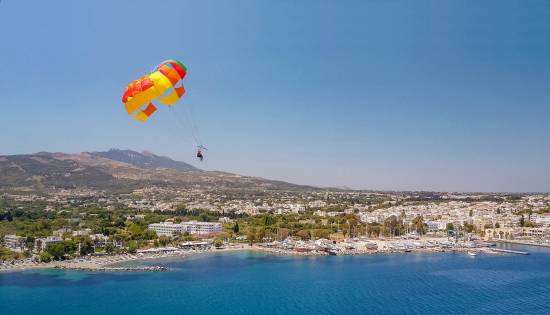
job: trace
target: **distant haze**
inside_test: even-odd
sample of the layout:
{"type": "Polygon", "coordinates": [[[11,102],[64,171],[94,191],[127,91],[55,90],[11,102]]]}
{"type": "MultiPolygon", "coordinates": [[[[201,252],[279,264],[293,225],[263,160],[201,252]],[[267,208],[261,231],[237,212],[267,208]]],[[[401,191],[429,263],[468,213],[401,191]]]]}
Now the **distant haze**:
{"type": "Polygon", "coordinates": [[[0,1],[0,34],[3,44],[0,62],[1,117],[0,124],[0,155],[33,153],[41,151],[74,153],[122,148],[168,156],[206,170],[216,170],[319,186],[343,186],[366,189],[460,191],[550,191],[550,1],[530,0],[460,1],[456,0],[334,1],[115,1],[0,1]],[[173,110],[161,106],[148,123],[140,123],[128,116],[120,100],[125,86],[168,58],[177,58],[190,67],[184,82],[187,92],[173,110]],[[183,127],[175,116],[190,114],[207,149],[204,162],[195,161],[196,148],[189,125],[183,127]]]}

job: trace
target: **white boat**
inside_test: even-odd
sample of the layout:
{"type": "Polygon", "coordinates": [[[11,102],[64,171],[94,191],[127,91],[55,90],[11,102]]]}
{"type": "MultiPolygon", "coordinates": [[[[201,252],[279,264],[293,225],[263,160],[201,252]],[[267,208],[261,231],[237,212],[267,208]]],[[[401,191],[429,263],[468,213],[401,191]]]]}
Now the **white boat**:
{"type": "Polygon", "coordinates": [[[467,251],[468,255],[473,256],[477,256],[477,253],[469,251],[468,252],[467,251]]]}

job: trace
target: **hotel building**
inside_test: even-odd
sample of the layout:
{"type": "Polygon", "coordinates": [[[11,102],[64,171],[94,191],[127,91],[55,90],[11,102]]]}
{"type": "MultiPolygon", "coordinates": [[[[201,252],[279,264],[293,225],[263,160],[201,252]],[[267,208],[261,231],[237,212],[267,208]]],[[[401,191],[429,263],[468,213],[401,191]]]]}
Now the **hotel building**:
{"type": "Polygon", "coordinates": [[[190,234],[212,234],[221,232],[221,223],[213,222],[204,222],[190,221],[179,223],[168,222],[154,223],[149,225],[148,228],[156,232],[160,236],[173,236],[177,234],[182,234],[186,232],[190,234]]]}

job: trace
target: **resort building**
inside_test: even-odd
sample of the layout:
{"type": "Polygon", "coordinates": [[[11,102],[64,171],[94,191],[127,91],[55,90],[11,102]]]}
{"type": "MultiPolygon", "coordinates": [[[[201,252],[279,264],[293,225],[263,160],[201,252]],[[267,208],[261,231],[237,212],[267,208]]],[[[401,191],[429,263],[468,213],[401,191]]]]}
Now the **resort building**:
{"type": "Polygon", "coordinates": [[[44,251],[49,246],[60,242],[64,240],[61,237],[57,236],[49,236],[45,238],[39,238],[35,240],[35,250],[40,251],[44,251]]]}
{"type": "Polygon", "coordinates": [[[188,222],[183,222],[178,224],[171,222],[166,222],[150,224],[148,228],[156,232],[160,236],[173,236],[177,234],[181,234],[187,232],[190,234],[212,234],[221,232],[221,223],[215,222],[206,222],[190,221],[188,222]]]}
{"type": "Polygon", "coordinates": [[[23,249],[25,246],[25,238],[20,236],[14,235],[5,235],[4,238],[4,243],[5,247],[12,249],[23,249]]]}
{"type": "Polygon", "coordinates": [[[182,224],[177,224],[168,221],[168,222],[155,223],[151,224],[148,225],[148,228],[156,232],[158,236],[173,236],[177,234],[181,234],[184,232],[184,228],[182,224]]]}

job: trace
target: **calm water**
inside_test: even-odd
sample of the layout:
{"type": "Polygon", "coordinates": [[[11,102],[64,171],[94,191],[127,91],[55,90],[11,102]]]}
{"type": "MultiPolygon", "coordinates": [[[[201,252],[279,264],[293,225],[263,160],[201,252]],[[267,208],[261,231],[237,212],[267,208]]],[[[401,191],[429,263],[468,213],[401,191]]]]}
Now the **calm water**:
{"type": "Polygon", "coordinates": [[[344,257],[282,257],[250,252],[208,254],[200,257],[159,261],[150,264],[163,264],[176,270],[163,273],[90,273],[52,270],[44,271],[30,271],[0,274],[0,314],[128,314],[299,314],[446,313],[545,313],[550,314],[550,250],[531,247],[514,246],[509,248],[530,251],[532,255],[484,256],[470,257],[464,254],[403,254],[344,257]]]}

